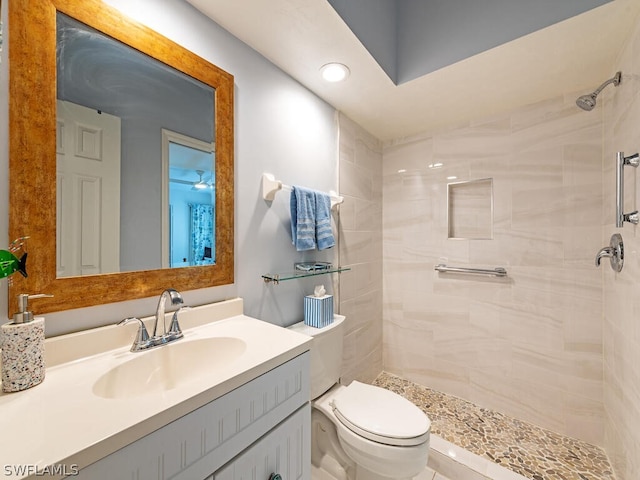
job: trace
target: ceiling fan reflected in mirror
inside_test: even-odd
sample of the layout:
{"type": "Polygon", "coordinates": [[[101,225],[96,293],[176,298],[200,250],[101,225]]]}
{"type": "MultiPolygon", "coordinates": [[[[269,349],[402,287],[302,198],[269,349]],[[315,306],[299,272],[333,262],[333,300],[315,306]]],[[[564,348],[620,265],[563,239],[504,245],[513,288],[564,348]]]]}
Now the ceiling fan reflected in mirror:
{"type": "MultiPolygon", "coordinates": [[[[200,190],[209,189],[213,188],[214,184],[212,180],[212,176],[210,174],[208,179],[204,179],[205,171],[200,169],[194,171],[198,176],[198,180],[188,180],[184,178],[170,178],[170,182],[175,183],[186,185],[190,185],[192,190],[200,190]]],[[[188,177],[193,176],[188,172],[194,172],[185,170],[185,174],[184,177],[188,177]]]]}
{"type": "Polygon", "coordinates": [[[202,170],[195,170],[199,177],[198,181],[193,183],[192,188],[192,189],[196,190],[200,190],[210,188],[213,186],[206,181],[202,179],[205,172],[202,170]]]}

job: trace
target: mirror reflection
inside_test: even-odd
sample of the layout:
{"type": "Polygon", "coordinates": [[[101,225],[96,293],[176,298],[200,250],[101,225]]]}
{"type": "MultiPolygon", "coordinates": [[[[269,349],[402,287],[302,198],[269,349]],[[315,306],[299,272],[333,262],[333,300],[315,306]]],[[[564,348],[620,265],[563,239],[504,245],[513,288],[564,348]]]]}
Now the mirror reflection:
{"type": "Polygon", "coordinates": [[[169,205],[169,212],[162,217],[169,223],[163,226],[163,258],[169,262],[162,267],[174,267],[204,265],[211,265],[215,263],[215,237],[213,229],[215,222],[215,172],[210,168],[214,161],[214,145],[167,130],[163,130],[163,164],[168,170],[169,188],[163,188],[163,192],[168,192],[168,199],[163,193],[163,205],[169,205]]]}
{"type": "Polygon", "coordinates": [[[214,89],[59,12],[56,19],[57,27],[57,276],[62,277],[199,265],[215,264],[215,240],[214,89]]]}

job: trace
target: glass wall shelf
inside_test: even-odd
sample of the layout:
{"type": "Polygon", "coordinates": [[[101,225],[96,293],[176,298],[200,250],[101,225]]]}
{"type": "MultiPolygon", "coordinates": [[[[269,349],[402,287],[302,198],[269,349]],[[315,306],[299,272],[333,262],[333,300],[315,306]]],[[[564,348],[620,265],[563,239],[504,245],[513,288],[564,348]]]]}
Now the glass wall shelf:
{"type": "Polygon", "coordinates": [[[309,270],[311,271],[298,270],[273,274],[263,274],[262,277],[265,283],[273,282],[276,285],[283,281],[298,279],[308,277],[328,274],[333,273],[339,273],[351,270],[351,267],[333,267],[317,270],[309,270]]]}

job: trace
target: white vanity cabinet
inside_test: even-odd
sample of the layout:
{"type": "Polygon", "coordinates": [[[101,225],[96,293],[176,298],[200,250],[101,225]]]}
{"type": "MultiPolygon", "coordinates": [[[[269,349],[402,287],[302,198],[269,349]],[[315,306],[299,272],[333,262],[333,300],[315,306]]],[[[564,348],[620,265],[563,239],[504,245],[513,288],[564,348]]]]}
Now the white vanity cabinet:
{"type": "Polygon", "coordinates": [[[81,470],[76,478],[84,480],[110,480],[114,479],[157,480],[173,479],[198,480],[268,479],[272,473],[279,473],[283,480],[310,480],[310,418],[309,353],[306,352],[277,367],[87,467],[81,470]]]}
{"type": "Polygon", "coordinates": [[[207,480],[268,480],[272,474],[279,474],[283,480],[294,480],[309,479],[309,469],[310,461],[307,457],[306,452],[310,451],[310,441],[309,428],[311,424],[310,413],[310,407],[308,404],[299,410],[214,474],[207,478],[207,480]]]}

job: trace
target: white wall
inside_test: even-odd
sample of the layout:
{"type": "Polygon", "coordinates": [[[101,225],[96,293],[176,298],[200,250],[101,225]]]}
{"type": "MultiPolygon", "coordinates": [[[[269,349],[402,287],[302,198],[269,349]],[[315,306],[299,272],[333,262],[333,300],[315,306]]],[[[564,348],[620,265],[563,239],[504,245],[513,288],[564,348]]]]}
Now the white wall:
{"type": "MultiPolygon", "coordinates": [[[[261,198],[261,174],[268,171],[289,185],[298,184],[325,191],[337,189],[337,134],[335,110],[299,84],[256,52],[181,0],[141,0],[137,2],[145,13],[141,20],[155,30],[229,72],[235,76],[235,258],[235,285],[183,292],[186,304],[194,305],[239,296],[245,298],[245,313],[273,323],[286,325],[302,319],[302,297],[312,291],[316,280],[284,282],[278,286],[263,285],[261,273],[290,270],[294,262],[308,259],[333,260],[335,249],[319,254],[299,254],[291,244],[289,220],[289,193],[280,192],[271,206],[261,198]]],[[[117,321],[126,316],[151,314],[155,311],[156,297],[46,315],[48,336],[117,321]]],[[[8,161],[7,142],[3,140],[0,144],[0,190],[5,198],[8,161]]],[[[0,113],[7,111],[6,78],[6,65],[3,61],[2,68],[0,113]]],[[[0,238],[7,238],[8,214],[4,202],[0,201],[0,238]]],[[[3,319],[7,312],[6,281],[2,279],[0,311],[3,319]]],[[[0,116],[0,139],[6,140],[7,132],[6,114],[0,116]]],[[[166,285],[179,290],[181,285],[166,285]]],[[[82,293],[69,291],[70,296],[82,293]]],[[[323,283],[330,285],[330,278],[323,283]]]]}

